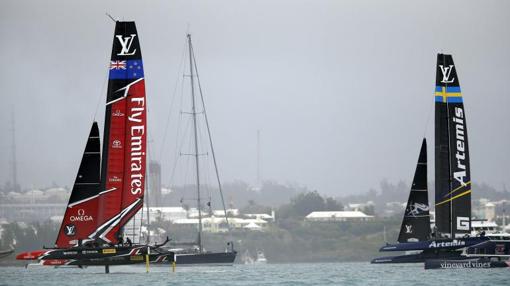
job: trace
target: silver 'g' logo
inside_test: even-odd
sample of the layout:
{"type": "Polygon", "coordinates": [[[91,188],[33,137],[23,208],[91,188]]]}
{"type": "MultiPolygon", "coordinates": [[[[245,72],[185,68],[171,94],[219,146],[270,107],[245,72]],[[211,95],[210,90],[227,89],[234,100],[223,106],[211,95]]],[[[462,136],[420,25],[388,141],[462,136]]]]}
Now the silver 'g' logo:
{"type": "Polygon", "coordinates": [[[120,53],[119,53],[116,55],[127,56],[133,55],[136,53],[136,49],[135,49],[131,52],[130,53],[131,46],[135,37],[136,37],[136,34],[130,34],[132,35],[126,37],[122,37],[122,35],[116,35],[116,37],[119,41],[122,47],[120,53]]]}
{"type": "Polygon", "coordinates": [[[457,219],[457,230],[462,230],[469,231],[470,229],[470,218],[468,217],[462,217],[458,216],[457,219]]]}
{"type": "Polygon", "coordinates": [[[412,225],[405,225],[406,229],[406,232],[404,233],[412,233],[413,232],[412,229],[412,225]]]}
{"type": "Polygon", "coordinates": [[[444,83],[452,83],[455,79],[456,78],[449,79],[454,65],[449,65],[449,67],[444,67],[443,65],[439,65],[440,68],[442,73],[443,78],[441,82],[444,83]]]}
{"type": "Polygon", "coordinates": [[[65,229],[64,229],[66,237],[67,236],[74,236],[76,233],[76,229],[75,225],[71,224],[67,224],[69,225],[65,225],[65,229]]]}

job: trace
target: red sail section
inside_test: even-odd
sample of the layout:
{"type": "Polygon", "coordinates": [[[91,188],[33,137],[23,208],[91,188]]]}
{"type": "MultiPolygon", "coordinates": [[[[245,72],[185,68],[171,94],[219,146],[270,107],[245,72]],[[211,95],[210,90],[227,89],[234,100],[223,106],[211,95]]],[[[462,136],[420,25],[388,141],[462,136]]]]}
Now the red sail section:
{"type": "Polygon", "coordinates": [[[125,154],[124,183],[122,198],[122,209],[127,211],[126,215],[122,218],[120,225],[124,226],[135,213],[142,207],[145,188],[146,154],[146,108],[145,85],[143,79],[130,86],[126,101],[128,114],[126,124],[127,130],[125,154]]]}
{"type": "Polygon", "coordinates": [[[100,198],[99,213],[97,228],[92,237],[108,243],[117,243],[122,228],[136,213],[142,206],[145,184],[146,118],[146,104],[143,65],[137,31],[134,22],[117,22],[115,31],[110,68],[105,120],[102,171],[101,169],[102,194],[100,198]]]}

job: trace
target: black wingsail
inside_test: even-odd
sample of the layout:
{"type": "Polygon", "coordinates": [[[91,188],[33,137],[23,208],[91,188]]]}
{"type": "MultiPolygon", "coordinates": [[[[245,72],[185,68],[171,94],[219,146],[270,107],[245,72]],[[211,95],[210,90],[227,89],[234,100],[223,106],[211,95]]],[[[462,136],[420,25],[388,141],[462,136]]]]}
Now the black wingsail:
{"type": "Polygon", "coordinates": [[[71,194],[55,245],[61,248],[67,248],[76,244],[80,240],[88,239],[88,237],[94,230],[98,212],[97,210],[98,202],[100,179],[100,144],[98,124],[94,122],[91,128],[83,155],[71,194]]]}
{"type": "Polygon", "coordinates": [[[466,121],[466,116],[458,78],[452,56],[438,53],[436,71],[435,110],[435,172],[436,186],[435,194],[436,227],[440,235],[451,237],[458,237],[470,232],[471,198],[471,188],[469,158],[466,121]]]}
{"type": "Polygon", "coordinates": [[[412,241],[421,241],[428,240],[430,236],[430,220],[428,199],[427,176],[427,147],[426,140],[424,137],[422,144],[414,177],[401,228],[398,239],[400,243],[412,241]]]}

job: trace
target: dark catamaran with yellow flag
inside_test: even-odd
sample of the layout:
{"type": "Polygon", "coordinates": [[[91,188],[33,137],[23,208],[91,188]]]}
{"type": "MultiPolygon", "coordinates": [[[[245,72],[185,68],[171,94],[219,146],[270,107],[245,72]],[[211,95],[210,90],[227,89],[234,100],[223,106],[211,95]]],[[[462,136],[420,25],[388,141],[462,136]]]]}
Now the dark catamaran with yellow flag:
{"type": "MultiPolygon", "coordinates": [[[[473,247],[483,247],[487,244],[489,239],[485,237],[469,237],[471,230],[471,188],[468,141],[466,122],[466,115],[458,77],[453,60],[451,55],[438,54],[436,69],[435,109],[435,194],[436,226],[432,232],[430,228],[426,229],[431,234],[424,237],[423,233],[414,241],[401,241],[403,230],[421,229],[423,221],[415,219],[410,222],[407,208],[398,244],[384,245],[379,251],[423,251],[416,254],[411,254],[393,257],[385,257],[374,259],[372,263],[397,263],[422,262],[428,259],[465,259],[458,250],[473,247]]],[[[421,172],[425,175],[426,182],[426,169],[421,172]]],[[[414,187],[417,176],[415,175],[414,187]]],[[[416,190],[412,189],[411,195],[416,190]]]]}
{"type": "Polygon", "coordinates": [[[56,248],[47,249],[19,254],[17,258],[23,260],[39,260],[42,265],[120,265],[141,263],[151,261],[173,261],[174,253],[162,249],[157,245],[122,243],[123,228],[142,207],[145,190],[146,166],[147,107],[143,66],[139,41],[135,23],[116,21],[109,73],[109,80],[105,108],[104,139],[101,162],[100,157],[99,132],[97,123],[93,123],[74,186],[56,242],[56,248]]]}

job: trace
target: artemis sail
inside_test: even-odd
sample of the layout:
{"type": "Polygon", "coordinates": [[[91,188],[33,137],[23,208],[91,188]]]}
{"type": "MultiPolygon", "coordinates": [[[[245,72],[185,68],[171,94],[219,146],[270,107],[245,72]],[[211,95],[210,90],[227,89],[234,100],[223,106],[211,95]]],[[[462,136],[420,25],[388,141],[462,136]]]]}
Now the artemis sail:
{"type": "Polygon", "coordinates": [[[443,54],[438,54],[436,70],[435,111],[435,189],[436,228],[441,236],[453,238],[463,236],[470,233],[471,223],[470,219],[471,213],[471,187],[468,140],[466,122],[466,115],[457,72],[451,55],[443,54]]]}
{"type": "Polygon", "coordinates": [[[136,213],[142,207],[145,188],[146,148],[146,103],[143,66],[139,41],[137,31],[134,22],[116,22],[110,66],[108,89],[106,104],[102,166],[101,175],[101,188],[102,194],[99,201],[99,208],[97,228],[91,237],[109,243],[117,243],[122,228],[136,213]]]}
{"type": "Polygon", "coordinates": [[[430,220],[428,199],[427,176],[427,148],[426,139],[424,138],[422,142],[421,148],[417,165],[413,180],[409,197],[405,211],[398,239],[400,243],[412,241],[424,241],[430,239],[430,220]]]}

